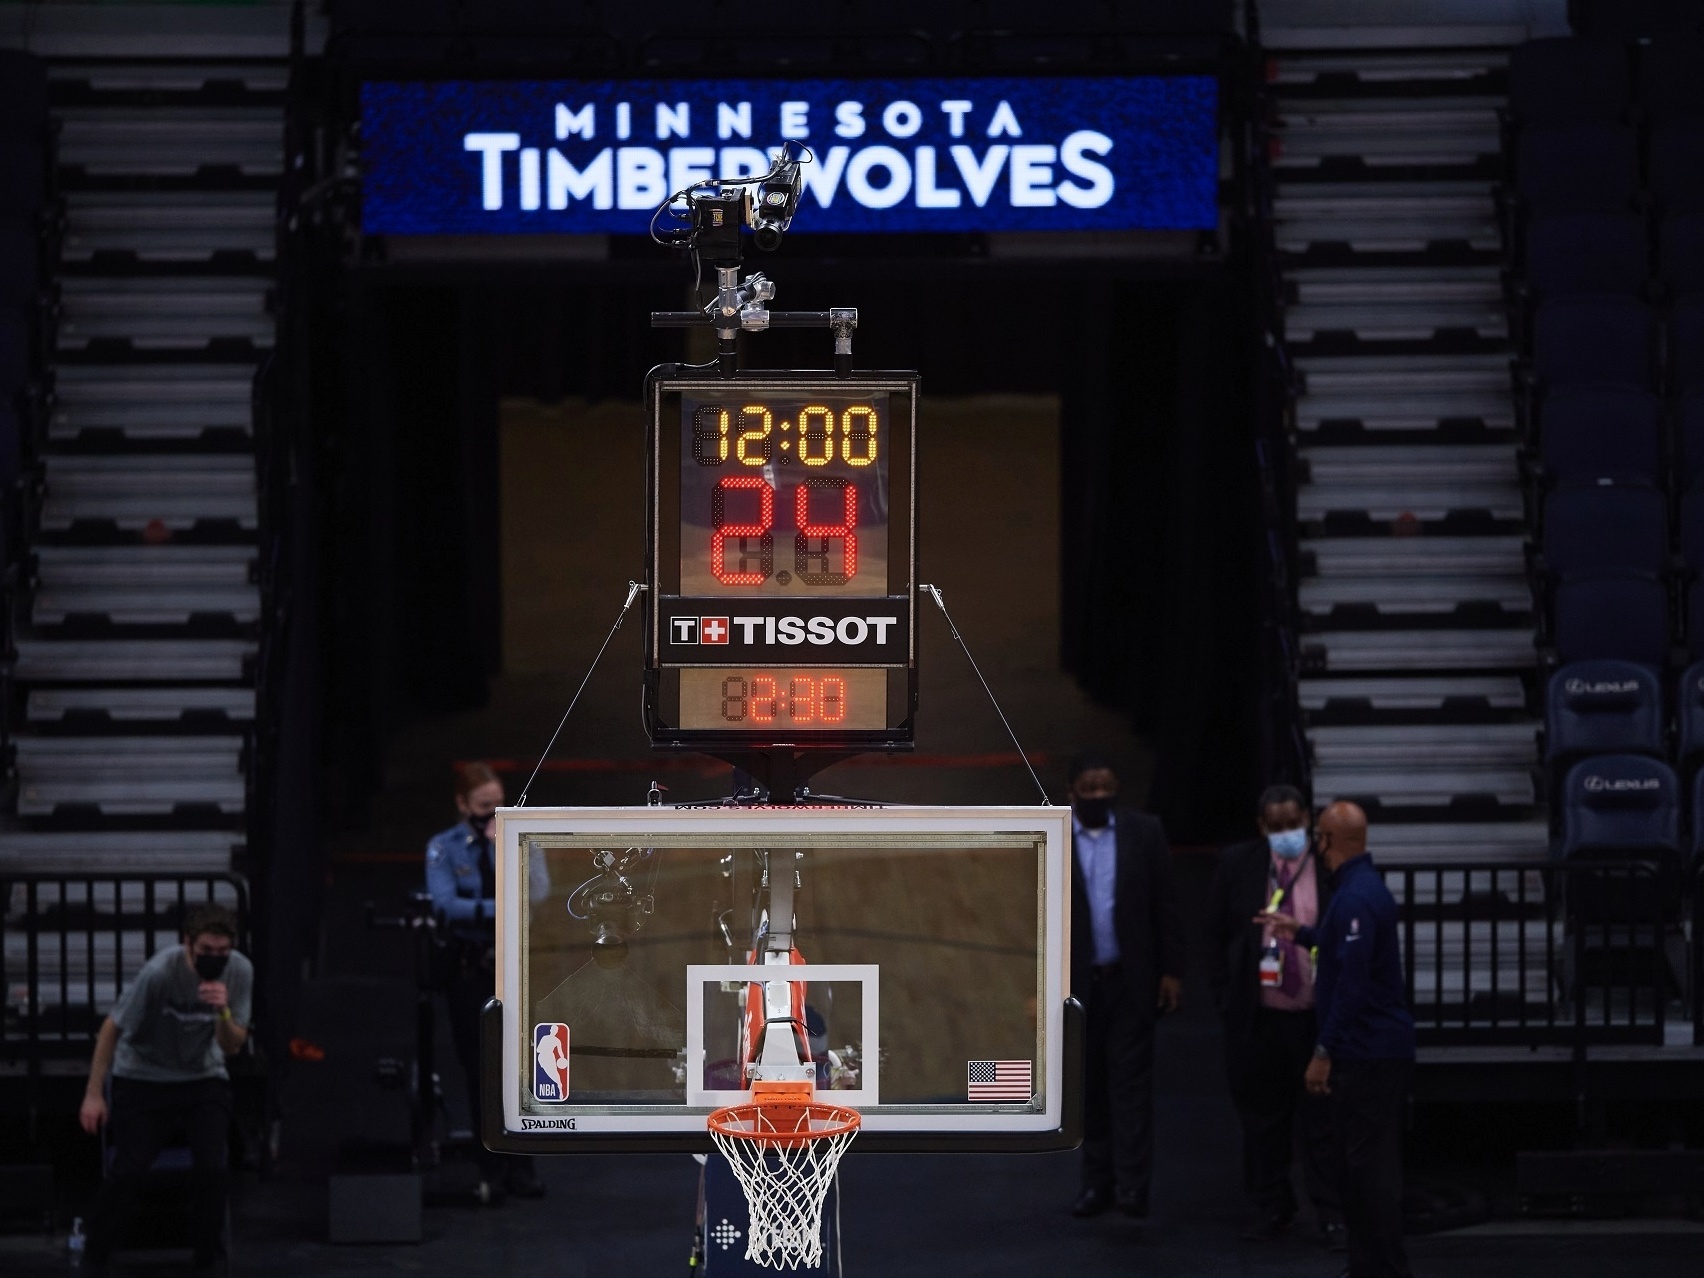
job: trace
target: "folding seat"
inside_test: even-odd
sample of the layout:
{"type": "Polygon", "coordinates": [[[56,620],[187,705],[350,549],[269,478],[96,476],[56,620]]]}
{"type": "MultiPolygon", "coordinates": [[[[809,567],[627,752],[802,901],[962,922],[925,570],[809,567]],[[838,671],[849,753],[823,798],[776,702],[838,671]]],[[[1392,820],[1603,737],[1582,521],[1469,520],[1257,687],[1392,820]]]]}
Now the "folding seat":
{"type": "Polygon", "coordinates": [[[22,218],[0,216],[0,305],[25,308],[36,304],[41,288],[38,241],[34,228],[22,218]]]}
{"type": "Polygon", "coordinates": [[[1553,591],[1552,643],[1559,662],[1565,663],[1602,659],[1626,660],[1659,669],[1667,668],[1670,651],[1667,587],[1655,577],[1632,574],[1607,574],[1562,580],[1553,591]]]}
{"type": "Polygon", "coordinates": [[[1643,387],[1655,385],[1656,317],[1649,305],[1629,297],[1595,296],[1550,299],[1537,306],[1532,323],[1532,363],[1540,382],[1547,386],[1575,383],[1603,383],[1643,387]]]}
{"type": "Polygon", "coordinates": [[[1704,118],[1678,118],[1657,123],[1651,130],[1648,149],[1649,169],[1648,191],[1654,202],[1664,210],[1679,208],[1704,211],[1704,118]]]}
{"type": "Polygon", "coordinates": [[[1546,697],[1546,763],[1556,772],[1589,755],[1621,753],[1666,757],[1665,723],[1661,681],[1655,670],[1629,662],[1607,660],[1572,663],[1553,673],[1548,683],[1546,697]]]}
{"type": "Polygon", "coordinates": [[[1670,316],[1670,368],[1669,385],[1675,395],[1683,397],[1704,388],[1704,292],[1688,294],[1677,298],[1670,316]]]}
{"type": "Polygon", "coordinates": [[[1698,32],[1704,22],[1704,14],[1695,0],[1571,0],[1567,7],[1570,25],[1575,32],[1595,38],[1627,41],[1670,34],[1698,32]]]}
{"type": "Polygon", "coordinates": [[[1658,485],[1661,471],[1663,429],[1661,403],[1651,391],[1633,387],[1589,385],[1565,385],[1556,388],[1543,400],[1539,439],[1540,455],[1547,478],[1558,482],[1612,478],[1658,485]]]}
{"type": "Polygon", "coordinates": [[[1559,852],[1564,857],[1599,857],[1619,855],[1653,859],[1673,858],[1680,848],[1679,786],[1672,768],[1658,759],[1632,754],[1610,754],[1583,759],[1568,771],[1563,787],[1559,852]]]}
{"type": "Polygon", "coordinates": [[[1531,40],[1512,49],[1508,69],[1509,109],[1518,125],[1576,122],[1583,120],[1618,120],[1626,114],[1633,100],[1628,52],[1623,44],[1606,41],[1595,41],[1574,36],[1531,40]]]}
{"type": "Polygon", "coordinates": [[[1537,299],[1583,294],[1621,294],[1637,297],[1643,291],[1649,272],[1648,238],[1644,219],[1631,211],[1605,210],[1578,210],[1533,216],[1525,231],[1524,286],[1528,294],[1537,299]]]}
{"type": "Polygon", "coordinates": [[[1670,35],[1652,40],[1641,48],[1639,60],[1639,103],[1645,115],[1652,121],[1704,116],[1704,76],[1700,72],[1704,65],[1704,38],[1670,35]]]}
{"type": "Polygon", "coordinates": [[[1669,567],[1667,501],[1661,492],[1646,484],[1602,478],[1559,484],[1544,502],[1542,543],[1545,571],[1558,579],[1618,572],[1660,575],[1669,567]]]}
{"type": "Polygon", "coordinates": [[[1635,131],[1628,125],[1597,121],[1568,124],[1536,125],[1521,130],[1515,146],[1515,191],[1524,203],[1536,210],[1597,209],[1627,209],[1640,191],[1638,140],[1635,131]]]}

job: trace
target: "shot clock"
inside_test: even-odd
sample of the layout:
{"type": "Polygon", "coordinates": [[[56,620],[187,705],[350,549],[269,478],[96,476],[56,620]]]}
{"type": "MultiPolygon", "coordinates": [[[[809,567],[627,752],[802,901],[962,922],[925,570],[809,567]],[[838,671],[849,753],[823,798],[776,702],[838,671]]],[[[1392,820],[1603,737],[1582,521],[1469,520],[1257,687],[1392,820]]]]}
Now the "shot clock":
{"type": "Polygon", "coordinates": [[[835,748],[909,744],[915,689],[915,420],[918,380],[914,373],[744,373],[732,378],[675,376],[663,369],[648,378],[649,456],[646,720],[656,743],[749,749],[772,745],[835,748]]]}

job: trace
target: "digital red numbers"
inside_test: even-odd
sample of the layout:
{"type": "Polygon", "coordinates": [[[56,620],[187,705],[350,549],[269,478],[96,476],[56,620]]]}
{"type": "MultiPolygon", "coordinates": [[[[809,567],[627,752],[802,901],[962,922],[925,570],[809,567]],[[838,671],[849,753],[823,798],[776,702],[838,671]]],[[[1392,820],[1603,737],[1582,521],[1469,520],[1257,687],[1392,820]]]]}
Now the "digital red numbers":
{"type": "Polygon", "coordinates": [[[795,488],[794,511],[798,531],[795,541],[795,571],[800,581],[812,585],[838,585],[847,583],[857,573],[857,538],[853,531],[857,523],[858,489],[851,480],[822,477],[809,479],[795,488]],[[839,489],[838,523],[814,523],[811,518],[811,493],[833,491],[839,489]],[[841,570],[837,572],[830,568],[832,542],[838,542],[841,552],[841,570]],[[816,548],[810,545],[813,538],[820,543],[816,548]]]}
{"type": "Polygon", "coordinates": [[[773,573],[774,490],[767,482],[755,476],[735,476],[719,479],[712,493],[711,571],[718,581],[726,585],[749,586],[762,585],[773,573]],[[727,515],[728,493],[756,491],[758,502],[758,518],[755,523],[729,522],[727,515]],[[730,570],[726,564],[729,537],[738,539],[737,568],[730,570]],[[748,542],[753,537],[758,539],[756,571],[751,566],[753,557],[748,542]]]}
{"type": "Polygon", "coordinates": [[[730,675],[721,681],[721,716],[727,723],[785,724],[791,726],[834,726],[844,722],[847,715],[846,680],[840,676],[826,675],[819,678],[794,673],[783,677],[770,674],[730,675]]]}

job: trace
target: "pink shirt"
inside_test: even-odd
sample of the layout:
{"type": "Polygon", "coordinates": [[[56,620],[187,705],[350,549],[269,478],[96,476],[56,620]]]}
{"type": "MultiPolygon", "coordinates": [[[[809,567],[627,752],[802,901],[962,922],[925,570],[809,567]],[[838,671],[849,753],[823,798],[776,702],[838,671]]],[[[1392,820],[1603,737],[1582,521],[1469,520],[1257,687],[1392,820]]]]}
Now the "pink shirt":
{"type": "MultiPolygon", "coordinates": [[[[1311,927],[1318,923],[1320,911],[1315,858],[1307,854],[1297,863],[1272,855],[1269,879],[1269,905],[1274,891],[1283,889],[1278,910],[1296,919],[1301,925],[1311,927]]],[[[1274,1010],[1299,1011],[1312,1009],[1314,1001],[1314,972],[1310,953],[1292,940],[1282,938],[1279,943],[1282,967],[1280,984],[1276,987],[1261,986],[1261,1006],[1274,1010]]],[[[1272,939],[1272,930],[1268,927],[1263,929],[1262,948],[1272,939]]]]}

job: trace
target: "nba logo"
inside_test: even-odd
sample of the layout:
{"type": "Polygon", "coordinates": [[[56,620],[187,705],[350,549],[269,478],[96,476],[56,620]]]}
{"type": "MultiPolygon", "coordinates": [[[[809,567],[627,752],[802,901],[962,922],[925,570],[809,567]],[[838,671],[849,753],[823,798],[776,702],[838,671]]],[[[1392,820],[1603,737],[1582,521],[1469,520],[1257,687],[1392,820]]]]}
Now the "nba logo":
{"type": "Polygon", "coordinates": [[[559,1103],[567,1101],[569,1094],[569,1029],[565,1023],[538,1023],[534,1030],[534,1092],[536,1102],[559,1103]]]}

